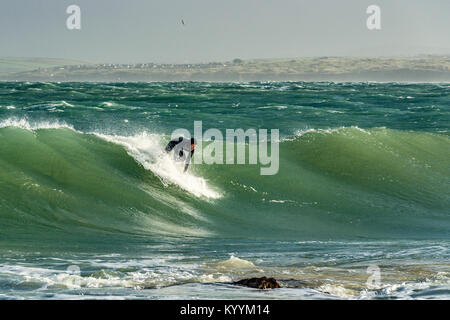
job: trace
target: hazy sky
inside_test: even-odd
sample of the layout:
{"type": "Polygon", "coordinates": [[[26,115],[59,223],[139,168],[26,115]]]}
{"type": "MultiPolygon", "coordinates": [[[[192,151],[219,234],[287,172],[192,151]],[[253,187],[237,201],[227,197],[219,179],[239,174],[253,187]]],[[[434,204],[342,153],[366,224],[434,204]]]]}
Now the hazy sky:
{"type": "Polygon", "coordinates": [[[233,0],[53,0],[0,0],[0,56],[69,58],[97,62],[179,62],[222,61],[237,58],[262,58],[316,56],[370,56],[411,55],[425,53],[450,54],[450,0],[442,0],[233,0]],[[366,7],[374,3],[381,7],[381,30],[371,31],[366,28],[366,7]],[[67,30],[66,25],[66,9],[71,3],[81,7],[81,30],[67,30]]]}

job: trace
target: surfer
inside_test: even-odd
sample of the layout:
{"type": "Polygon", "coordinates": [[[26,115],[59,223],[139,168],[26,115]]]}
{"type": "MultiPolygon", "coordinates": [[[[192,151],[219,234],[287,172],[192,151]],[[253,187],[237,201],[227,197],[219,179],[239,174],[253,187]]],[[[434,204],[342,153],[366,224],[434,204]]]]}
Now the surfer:
{"type": "Polygon", "coordinates": [[[194,153],[197,142],[194,138],[188,139],[182,138],[184,137],[180,137],[170,141],[165,148],[165,150],[167,153],[174,149],[174,155],[177,161],[185,161],[184,173],[186,172],[189,166],[190,161],[194,153]]]}

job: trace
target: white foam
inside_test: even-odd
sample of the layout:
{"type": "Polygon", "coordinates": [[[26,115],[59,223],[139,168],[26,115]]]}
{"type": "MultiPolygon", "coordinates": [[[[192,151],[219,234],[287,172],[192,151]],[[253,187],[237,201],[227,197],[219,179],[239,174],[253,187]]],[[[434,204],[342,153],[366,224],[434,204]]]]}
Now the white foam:
{"type": "Polygon", "coordinates": [[[257,109],[274,109],[281,110],[289,108],[286,106],[279,105],[281,106],[269,106],[257,107],[257,109]]]}
{"type": "Polygon", "coordinates": [[[254,187],[245,185],[246,184],[242,184],[234,181],[230,181],[230,182],[232,185],[236,185],[242,187],[243,189],[252,191],[256,193],[258,193],[258,192],[254,187]]]}
{"type": "Polygon", "coordinates": [[[324,292],[338,297],[345,298],[354,298],[357,296],[358,292],[355,291],[344,287],[340,285],[325,284],[317,288],[318,291],[324,292]]]}
{"type": "Polygon", "coordinates": [[[150,170],[158,176],[164,185],[173,184],[198,197],[204,197],[212,199],[220,198],[221,194],[217,191],[212,189],[204,178],[194,175],[191,171],[183,172],[184,168],[184,164],[174,160],[172,156],[164,151],[162,137],[158,135],[144,132],[137,135],[131,136],[103,135],[105,134],[93,133],[97,136],[107,141],[124,146],[130,156],[140,163],[145,169],[150,170]]]}
{"type": "Polygon", "coordinates": [[[290,200],[269,200],[269,202],[274,203],[284,203],[290,200]]]}
{"type": "Polygon", "coordinates": [[[16,109],[16,107],[12,105],[5,106],[1,106],[0,104],[0,108],[6,108],[8,110],[16,109]]]}
{"type": "Polygon", "coordinates": [[[61,102],[62,105],[70,107],[74,107],[75,106],[63,100],[61,102]]]}
{"type": "MultiPolygon", "coordinates": [[[[293,136],[288,137],[280,139],[281,142],[288,141],[292,141],[299,137],[312,132],[326,134],[328,134],[341,131],[348,129],[353,129],[369,135],[371,135],[371,132],[367,130],[360,128],[357,126],[352,126],[346,127],[342,126],[342,127],[333,128],[325,129],[317,129],[313,128],[301,129],[295,131],[293,136]]],[[[384,127],[379,127],[382,128],[384,127]]]]}
{"type": "Polygon", "coordinates": [[[55,121],[43,121],[31,122],[24,118],[9,118],[0,122],[0,128],[13,127],[19,128],[31,131],[41,129],[54,129],[65,128],[73,130],[75,129],[73,127],[63,122],[55,121]]]}
{"type": "Polygon", "coordinates": [[[449,299],[447,294],[441,297],[439,293],[433,296],[433,291],[448,291],[450,287],[450,279],[447,273],[443,272],[438,272],[435,277],[431,279],[427,278],[420,281],[405,281],[400,283],[388,284],[382,285],[379,290],[369,290],[365,289],[360,292],[359,299],[372,299],[378,296],[387,297],[395,297],[398,299],[449,299]],[[421,292],[430,291],[426,294],[421,297],[421,292]]]}
{"type": "MultiPolygon", "coordinates": [[[[70,269],[64,270],[58,270],[15,265],[6,265],[0,268],[0,273],[4,275],[10,275],[14,277],[22,283],[30,282],[31,283],[40,283],[43,289],[64,287],[70,289],[93,288],[123,287],[139,289],[149,286],[163,286],[188,281],[195,281],[199,277],[194,273],[189,271],[174,269],[151,270],[145,269],[140,271],[130,272],[124,274],[120,274],[106,270],[100,270],[95,273],[87,275],[83,275],[79,272],[70,272],[70,269]]],[[[76,265],[73,269],[77,269],[76,265]]]]}
{"type": "Polygon", "coordinates": [[[256,267],[252,262],[236,257],[232,254],[228,260],[218,262],[217,265],[220,269],[256,269],[256,267]]]}

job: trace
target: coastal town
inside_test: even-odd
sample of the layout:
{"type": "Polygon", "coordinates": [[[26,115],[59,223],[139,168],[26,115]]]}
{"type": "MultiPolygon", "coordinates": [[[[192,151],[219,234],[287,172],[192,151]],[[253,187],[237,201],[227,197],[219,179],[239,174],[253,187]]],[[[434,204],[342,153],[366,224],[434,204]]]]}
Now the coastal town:
{"type": "Polygon", "coordinates": [[[96,63],[82,62],[65,64],[63,59],[60,65],[44,65],[34,64],[34,68],[17,72],[2,73],[0,68],[0,80],[15,81],[141,81],[303,81],[418,81],[450,81],[450,56],[430,55],[409,57],[328,57],[269,59],[256,59],[244,60],[238,58],[225,62],[187,63],[182,64],[160,63],[96,63]]]}

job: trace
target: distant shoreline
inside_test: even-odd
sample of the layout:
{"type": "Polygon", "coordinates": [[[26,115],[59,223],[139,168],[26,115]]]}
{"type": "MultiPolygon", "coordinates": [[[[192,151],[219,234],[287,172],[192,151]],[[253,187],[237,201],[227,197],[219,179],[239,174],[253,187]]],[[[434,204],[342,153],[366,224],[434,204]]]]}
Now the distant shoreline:
{"type": "MultiPolygon", "coordinates": [[[[33,68],[24,71],[4,73],[0,68],[0,81],[42,81],[75,82],[79,81],[98,82],[132,82],[177,81],[236,82],[263,81],[326,81],[345,82],[354,81],[363,82],[367,81],[380,82],[450,82],[450,56],[425,55],[413,57],[386,57],[380,58],[358,57],[329,57],[278,59],[267,59],[247,60],[235,59],[231,61],[194,64],[161,64],[151,63],[129,64],[77,64],[72,61],[68,64],[64,64],[64,60],[58,61],[63,65],[45,65],[41,67],[33,60],[33,68]]],[[[4,65],[8,66],[7,59],[0,59],[4,65]]],[[[23,66],[28,62],[24,57],[23,66]]]]}

